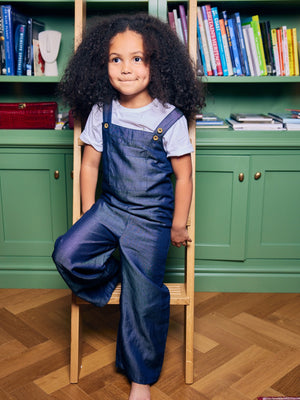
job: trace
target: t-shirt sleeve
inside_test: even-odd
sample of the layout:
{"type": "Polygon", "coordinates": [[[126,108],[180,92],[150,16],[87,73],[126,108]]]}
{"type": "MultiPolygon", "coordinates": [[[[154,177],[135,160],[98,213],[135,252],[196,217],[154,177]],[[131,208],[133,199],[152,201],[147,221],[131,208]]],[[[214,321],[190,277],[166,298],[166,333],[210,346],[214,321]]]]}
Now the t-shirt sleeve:
{"type": "Polygon", "coordinates": [[[176,157],[191,153],[194,151],[194,150],[189,137],[188,126],[186,118],[184,116],[177,120],[174,124],[166,133],[163,138],[163,145],[168,157],[176,157]]]}
{"type": "Polygon", "coordinates": [[[103,149],[102,128],[103,116],[102,110],[96,105],[94,105],[90,113],[88,118],[84,129],[79,138],[86,144],[91,145],[94,149],[102,153],[103,149]]]}

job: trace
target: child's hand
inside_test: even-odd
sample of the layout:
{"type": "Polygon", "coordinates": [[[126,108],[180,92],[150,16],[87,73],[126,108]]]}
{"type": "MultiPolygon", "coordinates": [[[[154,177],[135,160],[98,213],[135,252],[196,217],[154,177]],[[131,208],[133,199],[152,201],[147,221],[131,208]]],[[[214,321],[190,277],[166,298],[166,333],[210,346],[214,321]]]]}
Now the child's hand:
{"type": "Polygon", "coordinates": [[[185,227],[183,228],[177,228],[172,226],[171,231],[171,241],[172,245],[177,247],[181,247],[181,245],[186,246],[187,244],[187,242],[192,242],[191,238],[189,236],[188,231],[185,227]]]}

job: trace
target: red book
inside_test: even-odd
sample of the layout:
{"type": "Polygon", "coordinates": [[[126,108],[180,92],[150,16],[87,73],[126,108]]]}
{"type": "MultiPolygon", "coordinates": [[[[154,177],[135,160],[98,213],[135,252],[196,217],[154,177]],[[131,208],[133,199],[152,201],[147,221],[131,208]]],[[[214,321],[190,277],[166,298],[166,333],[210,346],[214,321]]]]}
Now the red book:
{"type": "Polygon", "coordinates": [[[214,55],[215,57],[217,72],[219,76],[223,76],[223,73],[221,61],[219,51],[216,35],[214,25],[213,19],[211,11],[211,6],[209,5],[205,5],[207,16],[208,23],[211,36],[211,40],[212,42],[214,55]]]}
{"type": "Polygon", "coordinates": [[[280,74],[281,76],[285,76],[285,71],[283,53],[283,45],[282,36],[282,32],[281,28],[276,28],[277,41],[279,60],[280,70],[280,74]]]}

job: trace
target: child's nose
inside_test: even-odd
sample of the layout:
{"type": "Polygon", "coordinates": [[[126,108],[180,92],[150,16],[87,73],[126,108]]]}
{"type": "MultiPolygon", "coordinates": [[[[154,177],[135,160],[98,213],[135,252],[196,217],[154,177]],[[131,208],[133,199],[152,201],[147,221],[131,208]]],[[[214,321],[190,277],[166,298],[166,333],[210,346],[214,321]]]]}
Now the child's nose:
{"type": "Polygon", "coordinates": [[[122,64],[122,73],[129,73],[131,72],[131,68],[130,61],[124,61],[122,64]]]}

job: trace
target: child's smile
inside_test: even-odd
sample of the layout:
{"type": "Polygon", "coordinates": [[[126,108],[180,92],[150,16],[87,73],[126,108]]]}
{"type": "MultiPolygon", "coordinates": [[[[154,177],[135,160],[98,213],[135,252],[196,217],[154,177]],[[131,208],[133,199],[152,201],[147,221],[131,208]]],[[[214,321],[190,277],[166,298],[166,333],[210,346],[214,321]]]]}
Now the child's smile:
{"type": "Polygon", "coordinates": [[[148,87],[150,79],[150,67],[145,55],[144,50],[143,39],[141,35],[133,31],[127,30],[127,31],[120,33],[113,37],[110,44],[109,55],[108,72],[110,83],[120,94],[120,103],[129,108],[137,108],[142,107],[150,103],[152,99],[148,92],[148,87]]]}

